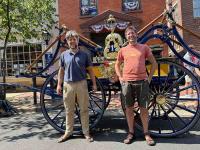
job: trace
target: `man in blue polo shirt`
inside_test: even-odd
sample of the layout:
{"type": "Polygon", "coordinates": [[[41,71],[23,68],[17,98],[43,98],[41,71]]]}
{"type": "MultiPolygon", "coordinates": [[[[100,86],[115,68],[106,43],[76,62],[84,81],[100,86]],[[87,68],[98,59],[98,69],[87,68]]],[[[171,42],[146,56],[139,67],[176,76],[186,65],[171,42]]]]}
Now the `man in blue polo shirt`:
{"type": "Polygon", "coordinates": [[[65,133],[58,141],[59,143],[62,142],[66,141],[72,133],[73,132],[74,116],[75,102],[76,100],[80,108],[80,112],[82,128],[83,133],[86,139],[90,142],[94,141],[89,132],[89,110],[88,112],[89,98],[87,85],[86,76],[86,75],[87,70],[93,83],[93,90],[95,91],[97,90],[95,78],[92,68],[92,64],[90,59],[88,55],[84,52],[80,50],[79,51],[78,45],[79,39],[78,35],[75,31],[71,30],[66,33],[66,37],[69,48],[69,49],[63,52],[60,57],[60,67],[58,75],[58,78],[57,93],[61,95],[62,94],[61,90],[63,90],[61,86],[64,80],[63,93],[63,98],[64,104],[66,111],[66,129],[65,133]]]}

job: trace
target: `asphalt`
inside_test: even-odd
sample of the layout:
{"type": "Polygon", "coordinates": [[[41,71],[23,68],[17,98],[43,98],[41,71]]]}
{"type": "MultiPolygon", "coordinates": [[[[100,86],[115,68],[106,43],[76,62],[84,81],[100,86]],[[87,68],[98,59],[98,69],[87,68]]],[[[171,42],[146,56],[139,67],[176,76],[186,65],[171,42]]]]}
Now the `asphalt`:
{"type": "MultiPolygon", "coordinates": [[[[37,104],[34,104],[33,95],[33,93],[31,92],[27,92],[23,93],[11,93],[7,94],[6,98],[10,105],[20,113],[29,112],[40,112],[40,95],[41,94],[37,93],[37,104]]],[[[119,93],[114,96],[112,96],[112,98],[107,109],[121,109],[121,103],[119,99],[119,93]]]]}
{"type": "Polygon", "coordinates": [[[119,107],[119,102],[116,98],[113,102],[111,101],[109,108],[105,112],[104,116],[95,129],[92,133],[96,142],[90,143],[86,142],[82,136],[75,136],[69,140],[63,143],[59,144],[57,143],[57,139],[62,135],[51,127],[44,118],[42,113],[40,111],[39,105],[33,105],[32,93],[24,93],[20,94],[8,95],[8,98],[11,104],[16,108],[17,108],[19,113],[8,117],[4,117],[0,118],[0,150],[63,150],[108,150],[112,149],[117,150],[167,150],[196,150],[200,149],[200,120],[188,133],[176,138],[155,138],[158,144],[154,147],[148,146],[144,140],[141,132],[136,130],[136,140],[133,144],[127,145],[123,144],[123,140],[126,136],[127,130],[126,132],[127,126],[126,121],[120,106],[119,107]]]}

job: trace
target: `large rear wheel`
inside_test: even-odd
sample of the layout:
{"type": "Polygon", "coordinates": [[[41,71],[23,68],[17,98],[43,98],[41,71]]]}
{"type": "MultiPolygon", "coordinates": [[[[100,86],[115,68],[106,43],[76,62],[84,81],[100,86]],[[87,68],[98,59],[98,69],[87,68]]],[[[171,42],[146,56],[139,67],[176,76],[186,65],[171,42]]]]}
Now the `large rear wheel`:
{"type": "MultiPolygon", "coordinates": [[[[200,101],[200,86],[197,78],[187,69],[181,65],[177,63],[171,61],[165,60],[158,60],[158,69],[155,76],[153,78],[150,85],[150,92],[149,90],[150,98],[150,102],[148,107],[149,113],[149,130],[152,135],[158,137],[173,137],[178,136],[187,132],[195,125],[198,120],[200,116],[199,99],[200,101]],[[188,75],[192,80],[192,84],[185,87],[185,76],[188,75]],[[193,96],[184,96],[185,91],[189,89],[193,91],[193,96]]],[[[140,111],[138,107],[134,108],[136,124],[136,126],[139,130],[143,131],[140,116],[140,111]]],[[[122,104],[123,110],[125,109],[123,102],[122,104]]]]}

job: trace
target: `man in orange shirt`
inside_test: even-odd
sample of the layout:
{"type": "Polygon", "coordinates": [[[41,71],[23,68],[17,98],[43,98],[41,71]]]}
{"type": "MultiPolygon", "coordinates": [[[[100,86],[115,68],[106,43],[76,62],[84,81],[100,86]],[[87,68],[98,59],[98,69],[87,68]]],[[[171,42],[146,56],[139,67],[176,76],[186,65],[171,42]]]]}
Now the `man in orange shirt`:
{"type": "Polygon", "coordinates": [[[128,41],[128,45],[125,47],[121,48],[119,52],[118,53],[117,60],[115,66],[116,74],[118,75],[122,88],[122,94],[123,100],[125,104],[126,109],[125,111],[129,130],[128,135],[124,141],[125,144],[129,144],[133,141],[134,135],[134,118],[133,107],[135,102],[137,101],[140,109],[140,116],[142,121],[144,134],[147,144],[151,146],[155,145],[155,141],[151,138],[149,133],[148,130],[148,109],[147,109],[149,101],[149,97],[148,92],[149,88],[149,84],[151,81],[154,72],[157,67],[157,63],[152,53],[150,48],[146,45],[137,43],[137,34],[136,30],[133,26],[129,26],[125,31],[125,35],[128,41]],[[145,64],[146,58],[152,65],[151,69],[149,75],[150,76],[147,76],[145,64]],[[120,66],[121,66],[123,62],[123,74],[120,70],[120,66]]]}

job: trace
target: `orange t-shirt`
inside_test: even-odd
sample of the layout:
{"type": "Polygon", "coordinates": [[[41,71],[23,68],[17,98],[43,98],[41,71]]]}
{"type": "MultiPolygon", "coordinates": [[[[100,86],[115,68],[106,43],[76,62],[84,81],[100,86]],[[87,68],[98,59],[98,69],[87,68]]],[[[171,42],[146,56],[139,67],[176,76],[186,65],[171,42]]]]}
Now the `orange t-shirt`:
{"type": "Polygon", "coordinates": [[[126,81],[131,81],[142,80],[147,79],[147,75],[146,71],[145,62],[146,58],[147,58],[151,55],[152,55],[151,49],[146,45],[144,44],[137,44],[133,46],[129,44],[125,47],[121,48],[119,52],[118,53],[117,60],[122,62],[124,63],[123,72],[123,80],[126,81]]]}

